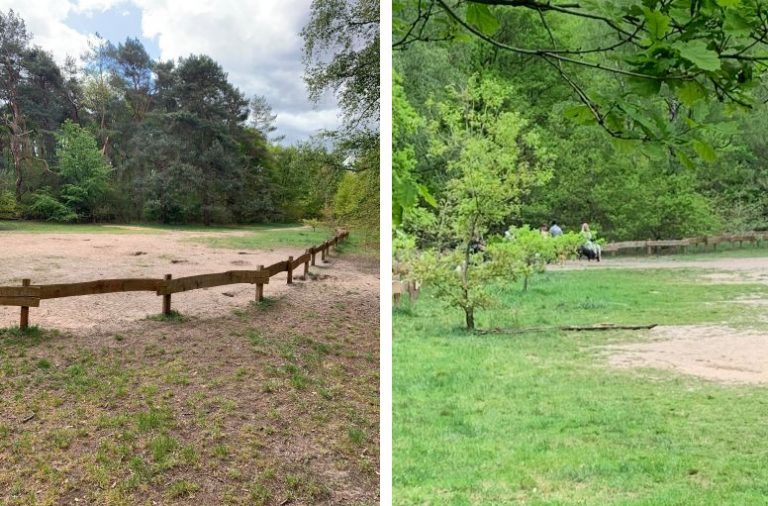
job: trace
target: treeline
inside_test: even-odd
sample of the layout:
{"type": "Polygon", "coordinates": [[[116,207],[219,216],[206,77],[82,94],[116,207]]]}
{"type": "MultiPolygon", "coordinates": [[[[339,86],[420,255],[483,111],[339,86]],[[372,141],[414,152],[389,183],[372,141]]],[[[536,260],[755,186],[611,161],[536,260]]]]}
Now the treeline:
{"type": "Polygon", "coordinates": [[[0,101],[4,123],[0,139],[0,218],[23,218],[62,221],[145,221],[165,223],[237,223],[294,220],[332,216],[337,186],[347,178],[349,153],[327,148],[327,142],[311,141],[288,147],[272,144],[268,138],[275,117],[263,97],[247,97],[231,83],[221,66],[207,55],[193,55],[174,61],[154,61],[137,38],[115,44],[100,39],[79,62],[71,58],[60,67],[50,53],[34,45],[22,19],[12,11],[0,14],[0,101]]]}
{"type": "MultiPolygon", "coordinates": [[[[734,73],[734,88],[753,76],[739,72],[740,61],[720,58],[706,39],[694,55],[682,41],[683,50],[658,56],[670,36],[647,35],[647,23],[639,29],[645,38],[636,45],[615,43],[612,29],[595,29],[594,20],[535,9],[503,6],[488,10],[483,1],[466,4],[466,24],[485,37],[500,43],[494,46],[455,22],[436,2],[399,1],[395,19],[394,148],[395,221],[405,230],[429,242],[459,180],[472,165],[506,175],[496,183],[515,188],[507,214],[489,232],[501,233],[506,226],[528,224],[537,227],[555,220],[568,230],[578,230],[581,223],[590,222],[609,240],[683,237],[722,231],[764,230],[768,228],[768,111],[765,81],[756,73],[746,89],[717,96],[693,80],[683,85],[594,70],[603,67],[621,67],[637,74],[638,52],[657,50],[654,64],[671,66],[682,53],[682,69],[701,64],[696,75],[719,91],[720,82],[734,73]],[[591,68],[509,51],[503,48],[559,48],[568,59],[588,58],[591,68]],[[636,139],[620,138],[627,132],[639,132],[636,139]],[[583,50],[595,47],[617,48],[593,52],[583,50]]],[[[673,32],[674,25],[663,24],[665,3],[654,3],[657,10],[644,15],[659,20],[658,29],[673,32]]],[[[591,9],[609,21],[624,14],[590,4],[591,9]]],[[[726,16],[739,16],[744,37],[749,34],[748,13],[726,11],[726,16]]],[[[493,183],[479,178],[486,173],[477,169],[471,182],[475,191],[493,183]]],[[[763,61],[744,52],[758,47],[755,42],[742,49],[744,62],[763,61]]],[[[702,14],[684,11],[685,16],[721,16],[717,6],[702,14]]],[[[656,68],[644,63],[643,73],[657,72],[656,68]]]]}

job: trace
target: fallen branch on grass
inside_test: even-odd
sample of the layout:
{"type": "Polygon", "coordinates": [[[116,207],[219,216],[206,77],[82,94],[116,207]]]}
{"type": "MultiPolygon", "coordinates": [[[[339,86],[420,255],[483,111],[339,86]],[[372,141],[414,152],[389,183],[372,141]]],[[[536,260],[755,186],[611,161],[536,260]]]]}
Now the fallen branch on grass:
{"type": "Polygon", "coordinates": [[[608,330],[640,330],[651,329],[657,326],[659,324],[637,325],[628,325],[606,324],[596,324],[598,325],[576,326],[562,326],[558,329],[565,331],[585,331],[608,330]]]}
{"type": "Polygon", "coordinates": [[[481,335],[488,334],[516,334],[534,332],[540,332],[560,330],[561,331],[590,331],[613,330],[643,330],[652,329],[659,324],[633,325],[624,325],[605,323],[607,324],[587,325],[575,325],[540,327],[518,328],[497,328],[493,329],[477,330],[476,333],[481,335]]]}

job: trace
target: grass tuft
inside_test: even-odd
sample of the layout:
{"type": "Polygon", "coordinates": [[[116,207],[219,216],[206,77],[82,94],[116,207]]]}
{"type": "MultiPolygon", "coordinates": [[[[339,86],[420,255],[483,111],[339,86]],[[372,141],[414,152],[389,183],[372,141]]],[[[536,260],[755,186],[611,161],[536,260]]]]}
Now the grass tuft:
{"type": "Polygon", "coordinates": [[[162,313],[154,315],[147,315],[146,320],[156,321],[163,322],[168,322],[181,323],[187,321],[187,318],[177,311],[173,309],[170,314],[166,314],[162,313]]]}

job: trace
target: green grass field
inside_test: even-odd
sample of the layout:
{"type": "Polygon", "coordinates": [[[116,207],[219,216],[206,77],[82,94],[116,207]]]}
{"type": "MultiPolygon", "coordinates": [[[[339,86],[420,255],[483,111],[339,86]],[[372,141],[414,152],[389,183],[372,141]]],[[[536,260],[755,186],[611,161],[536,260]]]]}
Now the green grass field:
{"type": "MultiPolygon", "coordinates": [[[[656,370],[610,369],[598,348],[605,344],[649,339],[645,332],[542,332],[515,334],[470,335],[459,329],[464,317],[460,312],[445,309],[426,292],[417,303],[394,312],[393,385],[393,428],[394,495],[396,504],[662,505],[768,504],[768,426],[765,422],[766,388],[751,386],[729,386],[656,370]]],[[[708,285],[699,280],[702,270],[593,270],[550,273],[534,278],[529,293],[521,293],[519,284],[496,288],[502,302],[497,308],[480,313],[479,327],[545,327],[551,325],[601,323],[673,324],[724,323],[766,329],[756,313],[730,301],[739,296],[766,297],[766,285],[708,285]]]]}
{"type": "Polygon", "coordinates": [[[297,248],[318,245],[333,237],[333,231],[325,228],[314,229],[298,228],[282,229],[247,229],[248,233],[244,235],[236,235],[213,237],[194,237],[189,240],[202,243],[214,248],[241,249],[246,250],[250,249],[259,250],[287,247],[297,248]]]}
{"type": "Polygon", "coordinates": [[[252,225],[206,226],[197,224],[185,225],[139,224],[73,224],[33,221],[0,221],[0,232],[35,233],[81,233],[86,234],[95,233],[118,234],[147,234],[180,231],[178,232],[203,232],[218,233],[251,231],[259,233],[269,231],[276,231],[284,229],[292,229],[303,226],[301,224],[291,223],[259,224],[252,225]]]}

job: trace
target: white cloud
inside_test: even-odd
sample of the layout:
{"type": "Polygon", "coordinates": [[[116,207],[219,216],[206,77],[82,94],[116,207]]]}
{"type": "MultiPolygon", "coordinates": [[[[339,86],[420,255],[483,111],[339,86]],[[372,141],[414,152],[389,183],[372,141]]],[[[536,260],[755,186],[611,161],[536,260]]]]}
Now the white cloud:
{"type": "Polygon", "coordinates": [[[78,0],[74,8],[75,11],[81,13],[92,13],[96,11],[104,12],[127,2],[129,0],[78,0]]]}
{"type": "Polygon", "coordinates": [[[73,3],[65,0],[27,0],[23,3],[16,0],[0,0],[0,9],[6,12],[11,8],[24,19],[28,32],[33,35],[32,43],[52,52],[57,61],[63,62],[67,54],[78,58],[87,48],[88,36],[80,33],[66,25],[63,21],[74,8],[73,3]]]}
{"type": "Polygon", "coordinates": [[[304,112],[282,112],[278,111],[278,116],[276,122],[276,126],[281,129],[300,131],[310,131],[336,128],[339,122],[338,110],[334,109],[324,109],[322,110],[312,110],[304,112]]]}
{"type": "Polygon", "coordinates": [[[35,43],[52,52],[61,63],[66,55],[78,57],[87,50],[88,36],[68,27],[65,22],[68,15],[87,15],[133,4],[141,11],[143,37],[156,38],[163,59],[175,59],[193,54],[207,54],[220,64],[229,75],[230,80],[250,97],[255,94],[264,95],[278,115],[278,126],[294,129],[288,136],[304,137],[322,128],[335,128],[340,123],[335,104],[330,98],[319,105],[317,111],[308,101],[303,76],[301,29],[308,19],[311,0],[25,0],[0,0],[2,10],[13,8],[24,18],[35,43]]]}
{"type": "Polygon", "coordinates": [[[162,59],[175,59],[193,54],[207,54],[222,65],[232,82],[248,95],[264,95],[278,115],[277,124],[281,133],[287,133],[287,129],[295,130],[295,135],[304,137],[322,128],[336,128],[340,123],[335,105],[330,101],[319,104],[323,111],[314,111],[307,99],[307,93],[303,80],[303,65],[301,61],[302,41],[300,31],[308,19],[311,0],[263,0],[253,1],[231,0],[132,0],[142,11],[142,30],[145,37],[157,37],[162,59]]]}

